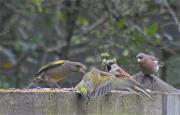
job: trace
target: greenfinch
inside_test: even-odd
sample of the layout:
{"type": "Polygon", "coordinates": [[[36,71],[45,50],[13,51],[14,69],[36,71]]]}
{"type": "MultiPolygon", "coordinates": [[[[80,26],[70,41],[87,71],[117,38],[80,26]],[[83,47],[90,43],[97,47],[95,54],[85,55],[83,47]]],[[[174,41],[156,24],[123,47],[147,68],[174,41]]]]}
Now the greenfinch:
{"type": "Polygon", "coordinates": [[[47,81],[48,81],[55,84],[59,89],[61,87],[56,83],[61,80],[62,80],[68,75],[74,72],[78,72],[85,73],[85,72],[87,68],[81,63],[77,62],[73,62],[65,60],[57,60],[53,61],[49,63],[41,68],[39,70],[34,76],[35,78],[31,81],[33,82],[37,82],[42,80],[47,81]]]}

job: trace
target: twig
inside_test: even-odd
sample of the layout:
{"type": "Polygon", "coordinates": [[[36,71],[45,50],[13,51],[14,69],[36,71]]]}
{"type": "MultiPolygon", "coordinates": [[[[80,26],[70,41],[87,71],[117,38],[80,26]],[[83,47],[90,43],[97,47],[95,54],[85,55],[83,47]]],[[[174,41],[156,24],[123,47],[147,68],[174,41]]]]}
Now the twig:
{"type": "Polygon", "coordinates": [[[10,32],[7,30],[2,32],[1,31],[0,36],[3,36],[7,34],[8,33],[10,32]]]}
{"type": "Polygon", "coordinates": [[[55,46],[48,47],[44,44],[42,43],[41,42],[40,47],[42,47],[43,51],[48,52],[46,53],[51,52],[57,51],[63,48],[65,45],[62,45],[62,41],[60,39],[59,41],[58,39],[57,44],[53,45],[55,46]]]}
{"type": "Polygon", "coordinates": [[[179,21],[177,16],[176,15],[176,14],[170,6],[167,0],[164,0],[165,5],[167,8],[169,12],[172,16],[174,20],[178,27],[178,31],[180,32],[180,21],[179,21]]]}
{"type": "Polygon", "coordinates": [[[103,24],[107,21],[108,17],[108,14],[107,13],[103,13],[105,14],[94,23],[86,29],[85,29],[83,33],[82,31],[82,34],[79,35],[82,36],[92,32],[94,30],[99,26],[103,24]]]}

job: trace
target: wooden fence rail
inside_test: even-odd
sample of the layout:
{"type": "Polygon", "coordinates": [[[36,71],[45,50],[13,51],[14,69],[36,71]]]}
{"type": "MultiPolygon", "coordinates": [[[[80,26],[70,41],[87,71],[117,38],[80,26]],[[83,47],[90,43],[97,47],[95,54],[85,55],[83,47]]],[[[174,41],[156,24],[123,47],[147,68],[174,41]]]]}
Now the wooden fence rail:
{"type": "Polygon", "coordinates": [[[153,101],[147,97],[141,97],[131,93],[127,92],[118,92],[114,91],[105,96],[90,100],[89,104],[85,107],[85,100],[75,92],[63,92],[59,90],[42,90],[38,91],[30,90],[0,90],[0,115],[180,115],[180,93],[174,93],[169,94],[157,92],[152,92],[151,95],[153,97],[153,101]]]}

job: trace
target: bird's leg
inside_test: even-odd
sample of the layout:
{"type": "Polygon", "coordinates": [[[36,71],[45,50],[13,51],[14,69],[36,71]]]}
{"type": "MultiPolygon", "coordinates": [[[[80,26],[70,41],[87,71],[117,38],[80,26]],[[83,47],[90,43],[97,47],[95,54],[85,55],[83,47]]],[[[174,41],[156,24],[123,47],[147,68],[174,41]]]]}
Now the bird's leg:
{"type": "Polygon", "coordinates": [[[155,80],[153,76],[155,76],[153,74],[151,75],[152,81],[152,92],[154,90],[155,80]]]}
{"type": "Polygon", "coordinates": [[[56,81],[55,84],[60,90],[61,88],[56,81]]]}
{"type": "Polygon", "coordinates": [[[147,74],[144,74],[142,80],[141,79],[141,84],[145,84],[144,83],[147,77],[147,74]]]}
{"type": "Polygon", "coordinates": [[[141,82],[142,83],[144,83],[148,77],[151,81],[152,83],[153,81],[153,77],[152,76],[148,74],[144,74],[144,76],[141,82]]]}

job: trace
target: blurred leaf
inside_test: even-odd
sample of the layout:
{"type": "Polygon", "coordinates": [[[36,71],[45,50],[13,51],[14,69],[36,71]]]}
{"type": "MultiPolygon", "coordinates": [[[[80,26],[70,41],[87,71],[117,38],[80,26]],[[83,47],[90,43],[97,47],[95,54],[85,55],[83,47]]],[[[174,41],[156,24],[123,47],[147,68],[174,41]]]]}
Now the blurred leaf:
{"type": "Polygon", "coordinates": [[[38,33],[40,34],[36,34],[31,38],[31,42],[35,44],[39,43],[43,37],[42,34],[38,33]]]}
{"type": "Polygon", "coordinates": [[[133,37],[133,41],[134,40],[137,42],[141,42],[145,40],[143,35],[139,34],[135,34],[133,37]]]}
{"type": "Polygon", "coordinates": [[[154,23],[149,26],[148,27],[144,27],[144,33],[148,35],[153,35],[157,33],[158,27],[158,23],[154,23]]]}
{"type": "Polygon", "coordinates": [[[85,18],[81,16],[79,16],[76,21],[76,24],[81,25],[87,25],[88,24],[88,20],[85,18]]]}
{"type": "Polygon", "coordinates": [[[110,56],[108,52],[103,52],[105,53],[101,53],[101,58],[109,58],[110,56]]]}
{"type": "Polygon", "coordinates": [[[47,16],[46,16],[43,21],[44,21],[44,24],[49,27],[52,23],[53,25],[53,20],[50,15],[49,17],[47,16]]]}
{"type": "Polygon", "coordinates": [[[4,60],[2,63],[2,67],[5,69],[10,69],[14,66],[13,65],[10,60],[4,60]]]}
{"type": "MultiPolygon", "coordinates": [[[[14,51],[13,53],[10,49],[4,48],[3,47],[0,51],[1,54],[2,51],[3,54],[2,55],[5,55],[7,57],[4,59],[8,59],[9,62],[10,60],[10,64],[11,62],[14,66],[17,62],[16,57],[14,51]]],[[[1,61],[3,62],[5,62],[1,60],[4,60],[2,59],[0,53],[0,57],[1,61]]]]}
{"type": "Polygon", "coordinates": [[[15,42],[15,49],[18,51],[22,50],[21,49],[21,45],[19,41],[19,40],[15,42]]]}
{"type": "Polygon", "coordinates": [[[125,49],[122,54],[124,55],[122,56],[128,56],[129,54],[129,50],[127,49],[125,49]]]}
{"type": "Polygon", "coordinates": [[[19,32],[21,35],[23,39],[28,39],[28,35],[27,34],[23,28],[19,28],[19,32]]]}
{"type": "Polygon", "coordinates": [[[125,59],[117,59],[117,63],[120,65],[124,65],[129,64],[129,60],[125,59]]]}
{"type": "Polygon", "coordinates": [[[102,37],[102,33],[101,33],[98,31],[96,31],[95,34],[97,38],[101,38],[102,37]]]}
{"type": "Polygon", "coordinates": [[[126,21],[127,20],[123,17],[121,18],[116,22],[118,23],[115,23],[115,28],[119,29],[123,27],[125,25],[126,21]]]}
{"type": "Polygon", "coordinates": [[[95,57],[93,56],[89,56],[85,58],[85,61],[89,63],[91,63],[95,62],[95,57]]]}
{"type": "Polygon", "coordinates": [[[41,4],[41,0],[32,0],[32,2],[37,8],[39,12],[42,12],[43,10],[41,4]]]}
{"type": "Polygon", "coordinates": [[[17,40],[15,44],[15,48],[17,51],[21,51],[24,52],[28,51],[30,47],[29,48],[30,44],[28,42],[24,41],[23,41],[18,40],[18,42],[17,40]]]}
{"type": "Polygon", "coordinates": [[[66,14],[60,11],[56,11],[56,14],[55,14],[59,19],[63,20],[67,19],[67,16],[65,15],[66,14]]]}

